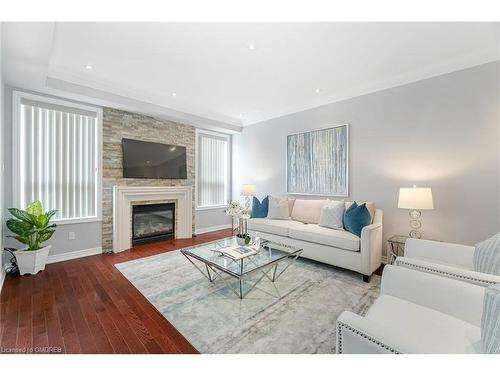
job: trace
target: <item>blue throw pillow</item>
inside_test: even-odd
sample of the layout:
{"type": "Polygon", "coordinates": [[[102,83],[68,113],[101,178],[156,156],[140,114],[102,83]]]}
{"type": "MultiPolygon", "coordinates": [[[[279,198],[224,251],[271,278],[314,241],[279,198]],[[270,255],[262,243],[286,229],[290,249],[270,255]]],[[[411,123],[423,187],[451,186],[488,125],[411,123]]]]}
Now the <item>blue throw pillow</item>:
{"type": "Polygon", "coordinates": [[[371,222],[371,216],[367,208],[365,203],[359,205],[355,202],[344,212],[344,229],[360,237],[363,227],[369,225],[371,222]]]}
{"type": "Polygon", "coordinates": [[[267,217],[268,213],[269,205],[269,198],[267,195],[261,202],[255,197],[253,197],[252,205],[251,218],[263,218],[267,217]]]}

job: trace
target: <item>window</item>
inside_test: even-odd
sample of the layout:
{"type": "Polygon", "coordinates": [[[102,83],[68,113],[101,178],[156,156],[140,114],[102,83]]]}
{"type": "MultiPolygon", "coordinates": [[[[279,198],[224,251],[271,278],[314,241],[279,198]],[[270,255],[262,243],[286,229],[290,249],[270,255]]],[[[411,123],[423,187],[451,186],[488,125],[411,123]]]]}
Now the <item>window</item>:
{"type": "Polygon", "coordinates": [[[14,122],[13,137],[14,141],[13,154],[13,179],[14,205],[24,209],[31,201],[40,200],[46,210],[53,209],[58,210],[54,220],[61,222],[89,221],[100,219],[100,185],[101,123],[102,113],[100,109],[69,102],[19,92],[15,92],[13,103],[14,122]]]}
{"type": "Polygon", "coordinates": [[[230,147],[230,136],[212,132],[197,130],[197,205],[198,209],[219,207],[227,205],[229,200],[229,189],[230,147]]]}

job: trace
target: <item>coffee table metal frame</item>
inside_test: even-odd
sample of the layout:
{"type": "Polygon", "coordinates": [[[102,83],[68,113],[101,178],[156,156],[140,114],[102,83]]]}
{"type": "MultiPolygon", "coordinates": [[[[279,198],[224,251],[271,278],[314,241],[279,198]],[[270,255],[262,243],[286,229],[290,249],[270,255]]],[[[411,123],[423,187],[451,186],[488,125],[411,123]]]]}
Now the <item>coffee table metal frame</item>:
{"type": "MultiPolygon", "coordinates": [[[[260,251],[265,251],[275,245],[291,249],[289,253],[279,248],[275,250],[283,251],[284,255],[269,262],[261,265],[257,265],[251,256],[236,260],[219,252],[220,257],[224,257],[232,263],[239,263],[239,267],[240,272],[236,273],[222,266],[194,253],[190,252],[190,248],[182,249],[181,252],[191,264],[193,264],[199,271],[203,275],[211,282],[220,278],[224,281],[223,274],[228,275],[238,280],[239,287],[236,290],[226,279],[226,284],[241,300],[258,285],[258,283],[265,277],[273,283],[290,267],[301,254],[303,250],[291,247],[287,245],[275,243],[267,240],[263,240],[260,251]],[[258,271],[261,272],[260,276],[245,292],[243,287],[245,277],[258,271]],[[244,272],[244,262],[252,262],[256,267],[244,272]],[[278,272],[278,265],[285,261],[289,263],[278,272]],[[198,260],[204,264],[204,267],[200,267],[194,260],[198,260]]],[[[218,253],[216,249],[213,253],[218,253]]],[[[213,241],[216,243],[221,241],[213,241]]],[[[201,245],[209,245],[210,243],[201,245]]]]}

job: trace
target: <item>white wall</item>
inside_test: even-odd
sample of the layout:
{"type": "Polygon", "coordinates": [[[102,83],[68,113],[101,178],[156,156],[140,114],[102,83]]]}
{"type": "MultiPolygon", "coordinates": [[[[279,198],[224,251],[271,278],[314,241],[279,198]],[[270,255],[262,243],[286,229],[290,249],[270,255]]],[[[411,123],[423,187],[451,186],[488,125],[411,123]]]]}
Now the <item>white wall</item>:
{"type": "Polygon", "coordinates": [[[384,225],[385,239],[391,234],[408,234],[408,211],[397,209],[398,187],[416,185],[433,187],[435,210],[423,212],[423,237],[472,244],[500,231],[500,130],[500,62],[495,62],[457,72],[327,105],[264,122],[245,128],[242,134],[234,136],[235,157],[233,161],[234,197],[242,183],[256,183],[259,198],[269,194],[286,196],[285,156],[286,134],[346,123],[350,124],[350,199],[374,201],[385,212],[384,225]]]}

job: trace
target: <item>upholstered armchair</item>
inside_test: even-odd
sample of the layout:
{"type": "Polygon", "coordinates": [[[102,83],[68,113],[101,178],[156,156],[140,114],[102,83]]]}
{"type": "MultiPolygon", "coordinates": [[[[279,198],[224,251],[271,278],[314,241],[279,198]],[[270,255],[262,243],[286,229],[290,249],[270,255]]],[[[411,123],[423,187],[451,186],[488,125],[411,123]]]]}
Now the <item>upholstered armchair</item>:
{"type": "Polygon", "coordinates": [[[474,271],[473,258],[475,248],[471,246],[435,241],[416,239],[408,239],[405,244],[405,256],[396,258],[395,265],[451,278],[482,286],[488,286],[496,283],[500,283],[500,276],[493,275],[474,271]]]}
{"type": "Polygon", "coordinates": [[[370,308],[364,317],[351,312],[343,312],[337,320],[336,335],[336,352],[341,354],[426,353],[483,353],[483,346],[481,340],[481,318],[483,310],[484,287],[410,269],[388,265],[384,269],[379,297],[370,308]]]}

